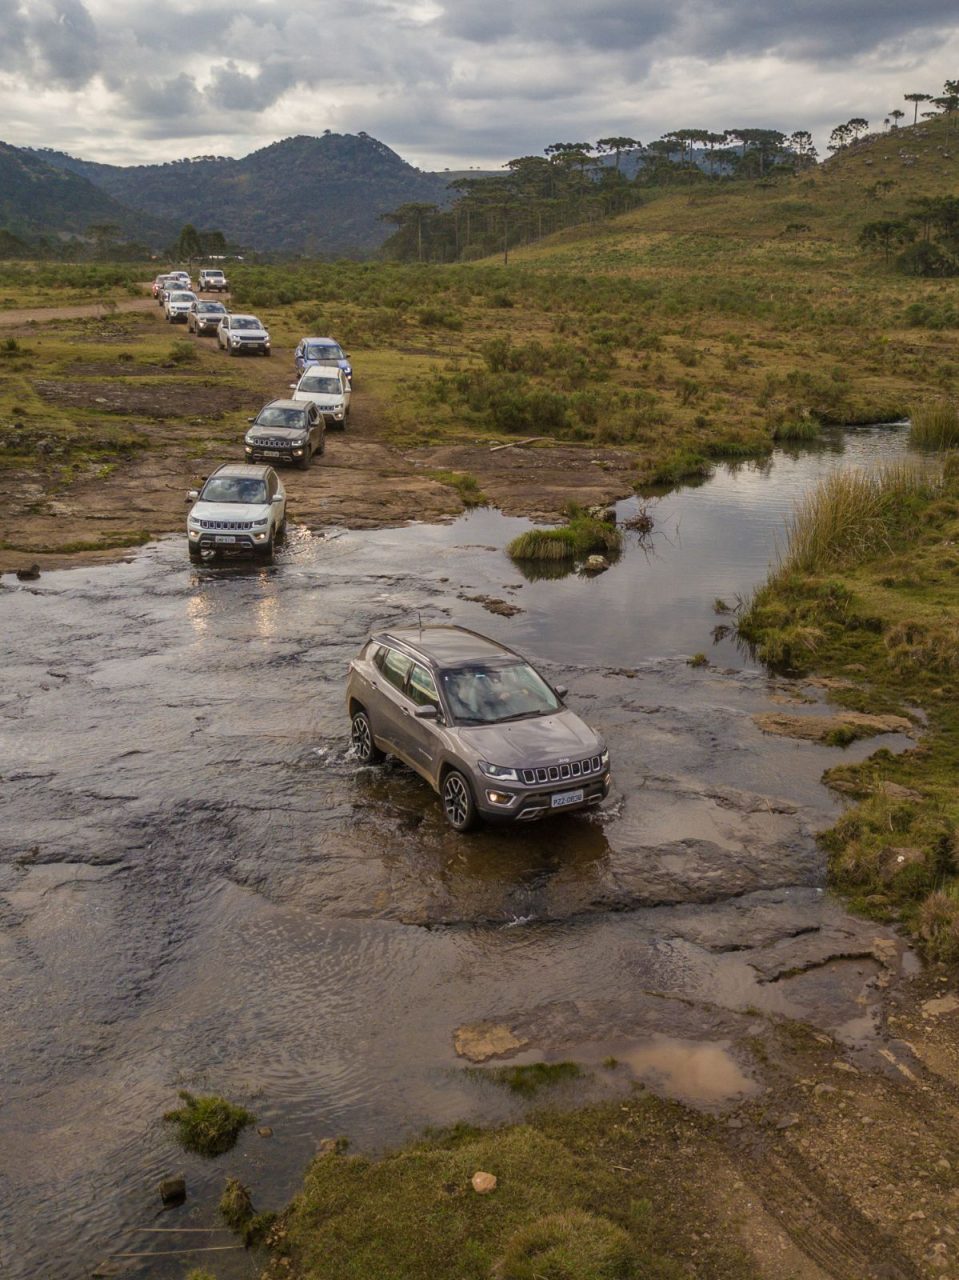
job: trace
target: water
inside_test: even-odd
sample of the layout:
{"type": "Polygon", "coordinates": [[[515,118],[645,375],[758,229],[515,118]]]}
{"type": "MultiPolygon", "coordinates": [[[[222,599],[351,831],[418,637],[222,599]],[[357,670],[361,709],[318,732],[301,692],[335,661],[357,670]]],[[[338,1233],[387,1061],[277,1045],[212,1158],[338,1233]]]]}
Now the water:
{"type": "MultiPolygon", "coordinates": [[[[0,877],[0,1260],[7,1276],[73,1280],[111,1252],[157,1247],[142,1227],[216,1225],[215,1204],[228,1173],[252,1185],[257,1208],[281,1207],[321,1139],[343,1133],[360,1149],[379,1150],[431,1124],[512,1119],[521,1104],[464,1076],[452,1045],[456,1028],[488,1019],[511,1027],[533,1059],[578,1051],[588,1063],[616,1043],[641,1079],[724,1098],[747,1089],[736,1046],[762,1012],[808,1018],[869,1051],[873,927],[852,919],[822,891],[824,867],[812,834],[838,811],[818,779],[839,751],[761,735],[751,719],[788,694],[727,640],[711,647],[714,596],[733,601],[760,581],[793,501],[829,470],[903,455],[903,432],[876,429],[838,435],[828,447],[717,470],[712,481],[650,501],[657,528],[650,547],[631,535],[623,559],[601,577],[526,582],[501,549],[527,522],[480,510],[451,524],[320,537],[295,528],[274,568],[191,569],[179,537],[153,544],[126,564],[46,574],[37,584],[3,585],[0,877]],[[350,756],[342,696],[345,665],[371,629],[416,617],[469,624],[520,648],[571,689],[570,704],[608,737],[614,765],[614,792],[601,815],[459,838],[446,829],[431,791],[401,766],[359,769],[350,756]],[[247,1132],[232,1153],[212,1163],[177,1151],[160,1119],[180,1088],[220,1092],[251,1107],[274,1137],[247,1132]],[[161,1215],[156,1182],[179,1170],[188,1176],[187,1205],[161,1215]],[[494,617],[463,596],[506,598],[524,612],[494,617]],[[685,659],[702,649],[713,665],[692,670],[685,659]]],[[[203,1258],[133,1263],[129,1275],[180,1276],[203,1258]]],[[[221,1277],[251,1273],[243,1253],[216,1255],[221,1277]]],[[[877,742],[854,745],[844,758],[867,754],[877,742]]]]}

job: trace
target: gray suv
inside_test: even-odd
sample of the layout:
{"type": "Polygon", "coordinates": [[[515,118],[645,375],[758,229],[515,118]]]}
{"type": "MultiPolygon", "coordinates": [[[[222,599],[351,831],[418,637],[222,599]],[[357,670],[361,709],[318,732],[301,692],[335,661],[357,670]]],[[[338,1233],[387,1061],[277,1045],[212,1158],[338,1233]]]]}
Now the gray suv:
{"type": "Polygon", "coordinates": [[[609,754],[603,739],[563,704],[565,688],[552,686],[519,655],[495,641],[453,624],[395,630],[373,636],[350,665],[347,692],[353,750],[363,764],[379,763],[387,753],[395,755],[421,775],[440,794],[447,822],[457,831],[469,830],[479,819],[529,821],[557,812],[581,809],[599,804],[609,792],[609,754]]]}

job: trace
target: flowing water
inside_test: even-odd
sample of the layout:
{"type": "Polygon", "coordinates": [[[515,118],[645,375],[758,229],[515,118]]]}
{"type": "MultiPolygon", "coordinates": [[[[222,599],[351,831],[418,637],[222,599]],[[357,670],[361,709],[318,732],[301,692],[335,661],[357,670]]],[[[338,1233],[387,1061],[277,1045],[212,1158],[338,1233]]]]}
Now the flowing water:
{"type": "MultiPolygon", "coordinates": [[[[517,1101],[465,1073],[452,1045],[455,1029],[478,1021],[509,1025],[529,1061],[570,1056],[597,1064],[611,1051],[635,1077],[685,1100],[718,1106],[755,1089],[735,1042],[765,1013],[810,1018],[867,1054],[874,1029],[868,993],[876,928],[851,918],[823,892],[824,864],[813,836],[838,810],[818,779],[840,751],[760,734],[751,717],[794,696],[726,638],[711,645],[715,596],[733,602],[762,580],[791,505],[829,470],[902,457],[904,432],[888,428],[839,433],[825,446],[718,469],[707,483],[648,500],[657,526],[651,540],[630,535],[623,558],[605,575],[528,582],[501,550],[528,522],[481,509],[450,524],[316,536],[294,527],[273,568],[191,568],[180,537],[153,544],[124,564],[45,574],[39,582],[0,587],[3,820],[0,832],[0,1274],[73,1280],[110,1254],[171,1248],[150,1226],[216,1226],[215,1204],[227,1173],[251,1184],[258,1209],[282,1206],[322,1138],[344,1134],[358,1150],[381,1150],[430,1125],[518,1116],[517,1101]],[[601,814],[457,837],[445,828],[435,795],[404,767],[359,768],[350,755],[342,695],[346,665],[373,627],[451,619],[510,642],[571,688],[569,704],[609,739],[615,786],[601,814]],[[178,1152],[160,1118],[182,1088],[220,1092],[251,1107],[272,1138],[248,1130],[231,1154],[211,1162],[178,1152]],[[161,1213],[156,1184],[185,1171],[190,1195],[183,1208],[161,1213]],[[510,618],[488,614],[471,596],[502,598],[523,611],[510,618]],[[708,652],[709,667],[687,665],[696,651],[708,652]]],[[[128,1275],[179,1276],[205,1257],[185,1255],[124,1262],[128,1275]]],[[[212,1254],[221,1277],[252,1274],[243,1253],[212,1254]]],[[[848,748],[846,759],[873,751],[877,741],[848,748]]]]}

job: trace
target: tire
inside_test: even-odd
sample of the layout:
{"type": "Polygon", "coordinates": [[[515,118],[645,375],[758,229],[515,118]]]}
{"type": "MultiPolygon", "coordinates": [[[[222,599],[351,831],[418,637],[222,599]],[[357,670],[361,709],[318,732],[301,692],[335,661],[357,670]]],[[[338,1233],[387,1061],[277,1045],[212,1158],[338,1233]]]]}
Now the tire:
{"type": "Polygon", "coordinates": [[[299,470],[308,470],[312,463],[313,453],[311,449],[307,449],[307,450],[303,457],[295,462],[299,470]]]}
{"type": "Polygon", "coordinates": [[[197,563],[201,563],[203,559],[202,553],[199,547],[194,547],[191,543],[188,546],[188,552],[191,562],[197,563]]]}
{"type": "Polygon", "coordinates": [[[358,760],[364,765],[371,765],[381,763],[385,757],[385,753],[376,746],[368,716],[362,708],[353,715],[351,723],[351,742],[352,748],[358,760]]]}
{"type": "Polygon", "coordinates": [[[444,814],[449,825],[459,833],[470,831],[477,824],[477,816],[475,804],[469,782],[464,775],[457,770],[452,770],[444,777],[441,789],[441,797],[444,814]]]}
{"type": "Polygon", "coordinates": [[[283,520],[277,529],[274,538],[274,543],[281,543],[286,541],[287,529],[287,519],[285,514],[283,520]]]}
{"type": "Polygon", "coordinates": [[[234,347],[226,348],[226,349],[231,357],[236,357],[239,353],[239,349],[234,347]]]}
{"type": "Polygon", "coordinates": [[[322,456],[325,452],[325,433],[320,442],[317,452],[322,456]]]}
{"type": "Polygon", "coordinates": [[[275,539],[275,533],[266,544],[254,548],[254,554],[256,558],[265,562],[269,562],[273,559],[275,539]]]}
{"type": "Polygon", "coordinates": [[[270,349],[265,349],[263,353],[265,357],[270,357],[272,353],[270,349]]]}

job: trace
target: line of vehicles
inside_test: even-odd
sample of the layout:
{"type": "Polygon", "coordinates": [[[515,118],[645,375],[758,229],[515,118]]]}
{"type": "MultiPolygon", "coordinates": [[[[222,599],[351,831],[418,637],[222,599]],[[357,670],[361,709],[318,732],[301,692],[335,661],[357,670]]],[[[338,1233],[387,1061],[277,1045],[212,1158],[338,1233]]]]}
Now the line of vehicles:
{"type": "MultiPolygon", "coordinates": [[[[609,794],[610,782],[609,752],[604,740],[565,705],[566,687],[550,684],[525,658],[497,641],[453,624],[401,628],[373,635],[350,664],[346,696],[353,753],[362,765],[374,765],[392,754],[420,775],[439,796],[446,821],[457,832],[469,831],[480,821],[529,822],[551,814],[594,808],[609,794]]],[[[271,401],[252,419],[244,440],[245,461],[220,465],[187,498],[191,508],[186,522],[190,560],[207,562],[238,551],[268,562],[287,531],[287,496],[274,464],[285,461],[305,470],[324,449],[327,425],[347,426],[353,373],[349,358],[332,338],[303,338],[293,355],[298,376],[290,398],[271,401]]],[[[257,317],[232,315],[221,303],[198,299],[185,272],[155,281],[154,292],[171,324],[182,318],[197,336],[216,331],[220,345],[237,355],[253,329],[235,323],[257,317]]]]}

